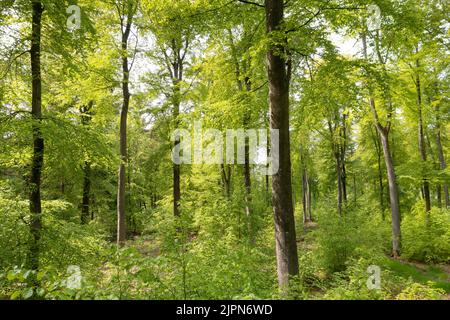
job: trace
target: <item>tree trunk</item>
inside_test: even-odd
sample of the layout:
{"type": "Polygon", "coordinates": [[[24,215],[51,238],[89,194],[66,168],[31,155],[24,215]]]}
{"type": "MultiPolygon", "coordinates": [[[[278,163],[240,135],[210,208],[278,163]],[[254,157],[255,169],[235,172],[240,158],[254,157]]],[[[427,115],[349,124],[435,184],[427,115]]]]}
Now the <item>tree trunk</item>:
{"type": "Polygon", "coordinates": [[[302,173],[302,198],[303,216],[303,224],[305,224],[307,220],[307,214],[308,210],[307,205],[307,183],[306,168],[303,168],[302,173]]]}
{"type": "MultiPolygon", "coordinates": [[[[416,87],[417,99],[419,119],[418,130],[419,128],[419,147],[422,161],[425,166],[427,159],[425,140],[423,124],[422,109],[421,81],[420,80],[419,70],[418,70],[416,72],[416,82],[415,80],[416,87]]],[[[425,203],[426,212],[430,212],[431,208],[430,191],[428,178],[423,177],[423,195],[425,203]]],[[[417,69],[420,69],[420,64],[419,59],[416,59],[416,65],[417,69]]]]}
{"type": "Polygon", "coordinates": [[[81,223],[83,224],[87,224],[90,216],[89,215],[90,198],[91,178],[91,167],[89,162],[85,160],[85,164],[83,169],[84,173],[83,192],[82,202],[81,219],[81,223]]]}
{"type": "MultiPolygon", "coordinates": [[[[278,44],[272,44],[267,54],[267,63],[269,87],[270,122],[270,129],[279,131],[279,171],[272,176],[272,197],[274,213],[278,280],[282,294],[286,294],[288,290],[290,276],[298,276],[299,269],[294,216],[292,201],[290,147],[289,126],[289,77],[286,68],[286,60],[281,53],[285,51],[285,45],[280,44],[277,40],[278,44]]],[[[283,0],[266,0],[265,5],[267,34],[270,34],[279,30],[284,17],[284,4],[283,0]]],[[[272,151],[277,149],[273,144],[271,148],[272,151]]],[[[274,140],[270,142],[274,144],[274,140]]]]}
{"type": "MultiPolygon", "coordinates": [[[[90,217],[89,213],[90,211],[90,201],[91,179],[91,165],[89,161],[85,161],[83,170],[84,176],[82,197],[81,218],[81,224],[87,224],[90,217]]],[[[93,101],[91,101],[88,105],[80,108],[81,116],[81,121],[84,126],[88,126],[91,120],[93,101]]]]}
{"type": "Polygon", "coordinates": [[[33,239],[31,243],[29,254],[27,261],[28,268],[34,270],[38,270],[39,266],[39,244],[41,236],[41,231],[42,227],[41,216],[42,211],[40,190],[41,186],[41,175],[44,158],[44,141],[40,127],[42,118],[41,70],[41,65],[40,61],[41,51],[41,21],[43,10],[42,2],[38,0],[32,1],[32,24],[31,47],[30,51],[31,57],[32,87],[32,112],[33,123],[32,127],[33,135],[33,151],[29,186],[30,192],[29,196],[30,212],[30,229],[33,239]]]}
{"type": "Polygon", "coordinates": [[[231,167],[228,165],[221,164],[220,169],[221,171],[222,181],[226,197],[229,199],[231,195],[231,167]]]}
{"type": "Polygon", "coordinates": [[[129,78],[128,49],[128,41],[131,30],[132,20],[132,4],[128,4],[127,21],[124,31],[122,28],[121,50],[122,48],[122,64],[123,80],[122,84],[123,102],[120,118],[120,156],[121,162],[119,168],[118,186],[117,205],[117,244],[122,247],[126,239],[126,212],[125,208],[126,204],[126,200],[125,196],[126,190],[126,169],[128,160],[127,153],[127,119],[130,99],[129,84],[129,78]]]}
{"type": "MultiPolygon", "coordinates": [[[[246,216],[247,214],[248,226],[249,238],[250,244],[255,245],[255,239],[254,228],[252,218],[253,213],[252,210],[251,180],[250,162],[249,153],[250,146],[249,145],[249,137],[245,137],[245,150],[244,176],[245,196],[246,216]]],[[[250,121],[250,116],[246,110],[244,117],[244,121],[243,125],[246,130],[248,126],[250,121]]],[[[246,89],[247,93],[251,91],[251,84],[250,80],[247,76],[245,79],[246,89]]]]}
{"type": "MultiPolygon", "coordinates": [[[[175,41],[173,38],[172,43],[173,57],[172,92],[173,95],[172,100],[173,110],[173,114],[175,129],[177,129],[179,125],[179,119],[181,99],[181,90],[180,85],[183,78],[183,62],[180,56],[180,50],[177,46],[175,41]]],[[[180,217],[180,202],[181,198],[180,175],[180,165],[173,163],[173,213],[175,217],[180,217]]],[[[181,142],[179,137],[177,137],[174,142],[174,150],[181,142]]]]}
{"type": "MultiPolygon", "coordinates": [[[[244,177],[245,199],[245,211],[247,218],[249,237],[250,243],[253,244],[255,243],[252,219],[252,207],[251,184],[250,159],[249,158],[249,138],[245,136],[244,165],[244,177]]],[[[233,38],[232,31],[228,28],[228,32],[230,43],[235,70],[235,75],[237,88],[241,94],[244,90],[244,87],[242,79],[241,69],[244,74],[245,76],[244,82],[245,86],[245,92],[250,94],[252,86],[250,78],[246,74],[247,66],[244,60],[243,64],[242,69],[241,64],[233,38]]],[[[250,115],[247,109],[245,109],[243,117],[243,125],[244,129],[248,129],[249,124],[250,120],[250,115]]]]}
{"type": "Polygon", "coordinates": [[[377,155],[377,173],[378,177],[379,199],[380,205],[382,216],[383,221],[385,217],[384,214],[385,207],[384,204],[384,187],[383,183],[382,164],[381,165],[382,152],[380,144],[380,135],[376,127],[375,125],[375,134],[372,133],[372,126],[370,130],[372,134],[370,135],[372,136],[376,151],[377,155]]]}
{"type": "Polygon", "coordinates": [[[341,159],[340,155],[336,153],[335,155],[336,165],[337,183],[337,187],[338,193],[337,191],[338,203],[338,212],[341,217],[342,215],[343,193],[343,187],[341,171],[341,159]]]}
{"type": "Polygon", "coordinates": [[[306,198],[307,202],[307,209],[308,215],[307,220],[311,222],[312,220],[312,211],[311,198],[312,200],[310,185],[310,179],[307,171],[306,174],[306,178],[307,194],[306,198]]]}
{"type": "Polygon", "coordinates": [[[342,193],[343,201],[347,203],[347,179],[345,162],[346,144],[346,134],[347,136],[346,129],[346,116],[344,113],[342,116],[342,127],[340,131],[340,139],[340,154],[341,160],[340,158],[341,172],[342,193]]]}

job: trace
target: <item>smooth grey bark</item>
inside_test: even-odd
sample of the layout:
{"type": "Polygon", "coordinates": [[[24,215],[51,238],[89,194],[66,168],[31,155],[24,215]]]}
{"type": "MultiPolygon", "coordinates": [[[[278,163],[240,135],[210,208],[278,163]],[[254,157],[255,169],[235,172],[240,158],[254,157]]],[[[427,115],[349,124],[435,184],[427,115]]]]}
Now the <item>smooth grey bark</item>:
{"type": "Polygon", "coordinates": [[[127,148],[127,121],[130,98],[131,97],[129,89],[129,75],[130,71],[128,57],[128,41],[131,31],[134,12],[134,8],[132,2],[128,1],[127,6],[127,11],[124,15],[126,16],[126,23],[121,16],[121,29],[122,71],[122,92],[123,98],[122,109],[120,115],[120,158],[121,162],[119,166],[117,204],[117,244],[122,247],[126,239],[126,168],[128,163],[127,148]]]}
{"type": "MultiPolygon", "coordinates": [[[[417,98],[418,114],[419,119],[418,120],[419,148],[421,157],[423,164],[426,164],[427,160],[426,146],[425,141],[423,121],[422,110],[422,101],[421,84],[420,73],[419,75],[420,62],[418,58],[416,61],[416,76],[415,81],[417,98]]],[[[423,177],[423,185],[422,189],[425,202],[426,213],[427,211],[428,213],[431,209],[430,188],[428,179],[425,177],[423,177]]]]}
{"type": "MultiPolygon", "coordinates": [[[[282,53],[286,51],[286,44],[278,42],[271,45],[267,53],[267,67],[269,87],[270,129],[279,130],[279,171],[272,176],[272,198],[274,214],[278,282],[282,294],[286,294],[288,290],[290,277],[297,276],[299,272],[295,225],[292,199],[290,145],[289,126],[289,72],[287,68],[288,63],[282,53]]],[[[269,35],[280,29],[284,16],[284,0],[265,0],[266,30],[269,35]]],[[[272,144],[271,150],[276,150],[272,144]]]]}
{"type": "Polygon", "coordinates": [[[33,239],[31,243],[27,259],[27,265],[30,270],[39,270],[40,241],[42,225],[41,216],[42,213],[40,192],[41,188],[41,177],[44,158],[44,141],[40,127],[42,119],[42,105],[41,58],[41,35],[43,6],[40,0],[32,0],[32,23],[31,46],[30,53],[31,59],[32,85],[32,108],[31,112],[33,121],[32,127],[33,137],[33,151],[31,167],[31,173],[29,181],[29,193],[30,225],[30,229],[33,239]]]}

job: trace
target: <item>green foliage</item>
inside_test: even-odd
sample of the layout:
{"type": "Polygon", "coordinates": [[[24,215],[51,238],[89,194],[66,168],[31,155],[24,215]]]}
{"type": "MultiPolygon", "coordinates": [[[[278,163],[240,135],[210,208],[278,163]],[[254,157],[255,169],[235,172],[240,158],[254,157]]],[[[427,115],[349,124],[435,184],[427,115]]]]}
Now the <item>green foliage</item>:
{"type": "Polygon", "coordinates": [[[342,271],[346,268],[348,260],[359,254],[361,250],[368,253],[380,254],[389,250],[389,245],[390,231],[388,221],[381,221],[381,214],[377,212],[368,213],[363,210],[358,210],[356,206],[347,209],[341,218],[334,209],[327,206],[318,211],[318,222],[320,227],[309,235],[317,241],[317,253],[322,267],[329,273],[342,271]]]}
{"type": "Polygon", "coordinates": [[[408,258],[420,261],[431,262],[450,262],[450,218],[449,211],[445,209],[433,208],[429,213],[425,213],[423,207],[423,203],[418,203],[411,212],[411,213],[405,216],[402,222],[403,251],[403,255],[408,258]]]}
{"type": "Polygon", "coordinates": [[[355,259],[349,262],[348,267],[346,271],[335,274],[333,278],[333,284],[331,288],[327,290],[324,296],[325,299],[364,300],[375,300],[392,299],[405,300],[409,299],[426,300],[432,300],[441,299],[445,291],[434,286],[434,283],[430,282],[423,284],[414,282],[410,279],[401,277],[384,266],[386,263],[386,258],[382,257],[373,257],[369,259],[365,258],[355,259]],[[374,265],[374,260],[378,260],[375,264],[379,266],[381,270],[380,279],[380,289],[369,289],[367,282],[369,274],[366,269],[371,265],[374,265]]]}

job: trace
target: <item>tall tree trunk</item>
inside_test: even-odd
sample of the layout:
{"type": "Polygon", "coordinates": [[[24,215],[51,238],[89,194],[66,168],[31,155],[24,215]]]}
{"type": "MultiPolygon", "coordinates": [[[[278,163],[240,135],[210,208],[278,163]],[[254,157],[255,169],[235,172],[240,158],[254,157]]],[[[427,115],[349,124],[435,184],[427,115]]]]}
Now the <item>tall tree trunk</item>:
{"type": "Polygon", "coordinates": [[[344,113],[342,116],[342,127],[340,131],[340,157],[341,171],[342,193],[343,201],[346,202],[347,200],[347,180],[345,160],[346,148],[346,143],[347,135],[346,130],[347,132],[346,125],[346,116],[344,113]]]}
{"type": "MultiPolygon", "coordinates": [[[[399,257],[401,250],[401,240],[400,217],[400,213],[398,189],[394,166],[391,152],[389,144],[389,133],[391,125],[391,120],[392,108],[391,106],[388,115],[388,123],[384,128],[381,124],[375,104],[375,99],[371,96],[369,100],[374,120],[381,142],[384,157],[386,166],[389,190],[389,195],[392,219],[392,255],[395,257],[399,257]]],[[[364,59],[368,60],[366,35],[363,31],[361,35],[362,39],[364,59]]]]}
{"type": "Polygon", "coordinates": [[[401,248],[400,243],[401,239],[400,224],[400,214],[399,203],[398,190],[394,168],[392,159],[389,147],[388,132],[384,129],[380,134],[387,171],[388,180],[389,186],[390,202],[392,214],[392,221],[393,243],[393,251],[392,253],[394,257],[399,257],[401,248]]]}
{"type": "Polygon", "coordinates": [[[308,215],[307,220],[311,222],[312,220],[312,206],[311,201],[312,199],[310,185],[310,178],[308,173],[306,170],[306,178],[307,194],[306,198],[307,202],[307,209],[308,215]]]}
{"type": "Polygon", "coordinates": [[[89,214],[90,206],[90,200],[91,178],[91,166],[89,161],[85,161],[85,162],[83,170],[84,174],[83,189],[82,203],[81,218],[81,223],[83,224],[87,224],[90,216],[89,214]]]}
{"type": "Polygon", "coordinates": [[[303,223],[312,221],[311,214],[311,198],[310,185],[308,172],[306,166],[304,166],[302,170],[302,192],[303,214],[303,223]]]}
{"type": "MultiPolygon", "coordinates": [[[[245,136],[244,165],[244,177],[245,199],[245,211],[247,218],[249,237],[250,243],[254,244],[255,240],[252,219],[252,207],[251,184],[250,159],[249,158],[249,138],[245,136]]],[[[249,76],[247,74],[247,64],[244,60],[242,63],[242,67],[234,41],[232,31],[228,28],[228,33],[231,49],[235,70],[235,75],[237,87],[240,93],[244,92],[244,83],[245,85],[245,92],[250,93],[252,89],[252,84],[249,76]],[[245,77],[244,81],[242,81],[242,72],[245,77]]],[[[245,109],[243,117],[243,125],[244,129],[248,129],[250,118],[249,110],[245,109]]]]}
{"type": "MultiPolygon", "coordinates": [[[[83,171],[84,176],[83,179],[82,204],[81,209],[81,224],[87,224],[90,217],[90,201],[91,179],[91,163],[86,160],[84,164],[83,171]]],[[[82,125],[85,126],[89,125],[90,121],[91,121],[93,101],[91,101],[88,105],[80,108],[82,125]]]]}
{"type": "MultiPolygon", "coordinates": [[[[289,76],[286,68],[287,62],[282,53],[285,51],[285,45],[280,44],[277,40],[278,44],[272,44],[267,54],[267,63],[269,87],[270,122],[270,129],[279,131],[279,171],[272,176],[272,197],[274,213],[276,247],[278,282],[282,293],[286,294],[288,290],[290,276],[298,276],[299,270],[294,215],[292,201],[290,147],[289,126],[289,76]]],[[[284,12],[284,4],[283,0],[265,0],[265,6],[267,34],[278,31],[283,20],[284,12]]],[[[272,145],[271,150],[276,150],[275,145],[272,145]]]]}
{"type": "MultiPolygon", "coordinates": [[[[416,61],[416,78],[415,82],[416,86],[417,100],[419,119],[418,129],[419,131],[419,147],[422,161],[425,166],[427,159],[424,131],[423,125],[422,106],[421,82],[419,73],[420,63],[419,58],[416,61]]],[[[430,190],[429,186],[429,182],[427,178],[423,176],[423,196],[424,196],[426,212],[429,212],[431,209],[430,190]]]]}
{"type": "Polygon", "coordinates": [[[221,164],[220,168],[222,180],[223,185],[226,197],[229,199],[231,195],[231,169],[230,165],[221,164]]]}
{"type": "Polygon", "coordinates": [[[330,119],[326,122],[328,123],[328,127],[330,134],[330,138],[333,155],[335,159],[335,167],[337,183],[337,196],[338,214],[342,217],[343,197],[343,191],[342,168],[342,158],[341,153],[342,149],[339,142],[335,142],[335,131],[336,127],[333,128],[332,123],[330,119]]]}
{"type": "Polygon", "coordinates": [[[127,21],[125,26],[122,26],[122,37],[121,41],[122,57],[122,70],[123,76],[122,85],[123,101],[120,119],[120,156],[121,162],[119,168],[118,184],[117,207],[117,244],[122,247],[126,239],[126,169],[128,160],[127,153],[127,119],[130,99],[129,84],[129,77],[128,48],[128,41],[131,30],[133,14],[133,5],[129,1],[127,8],[127,21]]]}
{"type": "Polygon", "coordinates": [[[307,182],[306,169],[307,168],[303,167],[302,172],[302,198],[303,216],[303,224],[305,224],[307,220],[307,210],[308,212],[307,205],[307,182]]]}
{"type": "Polygon", "coordinates": [[[32,3],[32,24],[31,47],[30,51],[31,57],[32,87],[32,113],[33,123],[32,127],[33,135],[33,151],[29,186],[30,192],[29,196],[30,214],[31,218],[30,225],[30,229],[33,239],[30,246],[29,255],[27,261],[28,268],[34,270],[38,270],[39,266],[39,244],[41,236],[41,231],[42,227],[41,216],[42,211],[40,190],[41,186],[41,175],[44,158],[44,141],[41,130],[42,108],[41,79],[41,64],[40,60],[41,54],[41,22],[43,10],[43,6],[40,0],[34,0],[32,3]]]}
{"type": "MultiPolygon", "coordinates": [[[[180,85],[183,78],[183,61],[180,55],[180,50],[176,43],[175,39],[172,40],[173,61],[172,65],[173,69],[172,78],[172,99],[173,111],[174,125],[176,130],[179,125],[179,119],[181,100],[181,90],[180,85]]],[[[173,213],[175,217],[180,217],[180,202],[181,198],[180,175],[180,165],[173,162],[173,213]]],[[[174,150],[181,142],[179,137],[177,137],[174,142],[174,150]]]]}
{"type": "MultiPolygon", "coordinates": [[[[255,239],[254,228],[252,218],[253,218],[252,205],[251,182],[250,160],[249,156],[250,144],[249,137],[245,137],[244,174],[245,198],[246,213],[248,222],[248,226],[249,238],[250,244],[255,245],[255,239]]],[[[243,124],[245,129],[247,129],[250,121],[250,116],[247,110],[244,115],[244,122],[243,124]]],[[[246,91],[251,93],[251,81],[247,76],[245,79],[246,91]]]]}
{"type": "Polygon", "coordinates": [[[337,182],[337,186],[338,208],[338,212],[340,216],[342,216],[343,196],[343,187],[341,171],[341,158],[339,154],[340,153],[335,153],[336,166],[337,182]]]}
{"type": "Polygon", "coordinates": [[[373,135],[372,127],[372,125],[370,131],[375,146],[377,157],[377,170],[378,180],[379,198],[380,206],[382,214],[382,217],[383,221],[385,217],[384,214],[385,207],[384,204],[384,187],[383,183],[382,164],[381,165],[382,152],[380,144],[380,135],[375,125],[375,132],[373,135]]]}
{"type": "MultiPolygon", "coordinates": [[[[439,160],[440,168],[442,171],[446,169],[446,163],[443,150],[441,139],[441,133],[439,117],[438,115],[437,124],[436,142],[439,160]]],[[[446,208],[449,208],[450,206],[449,192],[448,183],[447,181],[444,181],[443,186],[444,191],[445,203],[446,208]]],[[[437,113],[439,113],[439,108],[437,108],[437,113]]]]}

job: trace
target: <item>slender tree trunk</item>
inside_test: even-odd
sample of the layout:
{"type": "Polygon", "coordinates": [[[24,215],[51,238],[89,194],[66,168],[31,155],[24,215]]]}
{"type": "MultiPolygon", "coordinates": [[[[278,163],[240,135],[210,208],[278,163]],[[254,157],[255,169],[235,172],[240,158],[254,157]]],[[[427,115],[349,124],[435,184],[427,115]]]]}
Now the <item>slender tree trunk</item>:
{"type": "MultiPolygon", "coordinates": [[[[286,69],[287,61],[280,52],[285,52],[285,45],[277,43],[272,45],[267,54],[267,63],[269,86],[270,126],[272,130],[279,130],[279,171],[272,176],[272,197],[274,213],[276,246],[277,268],[279,286],[283,294],[288,293],[289,279],[290,276],[298,276],[299,270],[294,215],[292,203],[291,169],[290,150],[289,123],[289,76],[286,69]]],[[[270,34],[279,30],[284,17],[284,4],[283,0],[265,0],[266,23],[267,31],[270,34]]],[[[276,150],[273,144],[271,150],[276,150]]]]}
{"type": "MultiPolygon", "coordinates": [[[[439,160],[441,170],[445,170],[446,168],[446,163],[443,150],[441,139],[441,133],[440,126],[438,123],[438,130],[436,134],[436,141],[439,160]]],[[[448,208],[450,207],[449,190],[447,181],[444,181],[443,185],[445,202],[445,207],[448,208]]]]}
{"type": "Polygon", "coordinates": [[[306,198],[307,202],[307,209],[308,215],[307,220],[311,222],[312,220],[312,206],[311,201],[312,199],[310,185],[310,178],[308,174],[308,172],[306,172],[306,178],[307,194],[306,198]]]}
{"type": "MultiPolygon", "coordinates": [[[[181,100],[181,90],[180,85],[183,78],[183,62],[180,56],[180,49],[177,47],[175,39],[172,40],[173,60],[173,80],[172,78],[173,94],[172,100],[173,108],[173,114],[175,129],[177,129],[179,125],[179,119],[181,100]]],[[[180,177],[181,173],[180,170],[180,165],[173,163],[173,213],[175,217],[180,217],[180,204],[181,196],[180,177]]],[[[174,142],[174,148],[176,149],[181,142],[179,136],[174,142]]]]}
{"type": "Polygon", "coordinates": [[[220,168],[221,172],[223,186],[224,188],[225,194],[227,197],[229,199],[231,195],[231,167],[228,165],[221,164],[220,168]]]}
{"type": "MultiPolygon", "coordinates": [[[[416,73],[416,82],[415,80],[416,87],[417,99],[419,119],[418,130],[419,128],[419,147],[422,161],[425,166],[427,159],[427,157],[425,141],[423,124],[422,107],[421,80],[420,79],[419,70],[417,70],[416,73]]],[[[423,177],[423,196],[424,196],[426,212],[430,212],[431,208],[430,191],[428,178],[423,177]]],[[[418,58],[416,64],[417,69],[421,68],[420,67],[420,63],[418,58]]]]}
{"type": "MultiPolygon", "coordinates": [[[[400,213],[398,189],[394,166],[391,152],[389,144],[389,133],[391,124],[390,120],[392,109],[388,112],[388,123],[385,128],[381,125],[373,97],[371,95],[370,100],[370,107],[372,111],[374,120],[381,142],[384,157],[386,166],[389,190],[389,195],[392,219],[392,255],[395,257],[399,257],[401,250],[401,240],[400,217],[400,213]]],[[[366,34],[362,33],[363,54],[365,59],[368,59],[367,49],[366,34]]]]}
{"type": "Polygon", "coordinates": [[[311,214],[311,198],[310,185],[308,172],[306,167],[303,167],[302,174],[302,192],[303,214],[303,223],[312,221],[311,214]]]}
{"type": "Polygon", "coordinates": [[[331,146],[333,154],[335,161],[335,168],[337,183],[337,199],[338,213],[341,217],[342,215],[343,193],[342,173],[341,152],[341,148],[338,142],[335,142],[335,128],[333,128],[332,123],[330,119],[326,122],[328,123],[328,127],[330,135],[331,146]]]}
{"type": "Polygon", "coordinates": [[[307,210],[308,212],[307,203],[307,182],[306,169],[307,168],[303,167],[302,174],[302,198],[303,216],[303,224],[305,224],[307,220],[307,210]]]}
{"type": "Polygon", "coordinates": [[[32,113],[33,123],[32,127],[33,135],[33,150],[30,179],[29,183],[30,195],[29,193],[30,215],[31,219],[30,224],[30,229],[33,239],[31,243],[29,254],[27,261],[28,268],[34,270],[38,270],[39,266],[39,244],[41,236],[41,231],[42,227],[41,216],[42,211],[40,190],[41,188],[41,175],[44,158],[44,141],[41,130],[42,108],[41,79],[41,21],[43,10],[42,2],[38,0],[32,1],[32,23],[31,48],[30,52],[31,56],[32,88],[32,113]]]}
{"type": "Polygon", "coordinates": [[[340,131],[341,138],[340,145],[340,158],[341,156],[340,163],[342,172],[341,173],[342,193],[343,201],[347,203],[347,180],[345,160],[346,146],[346,134],[347,136],[346,129],[346,116],[344,113],[342,116],[342,127],[340,131]]]}
{"type": "Polygon", "coordinates": [[[122,67],[123,79],[122,83],[123,103],[120,118],[120,156],[121,162],[119,168],[118,184],[117,207],[117,244],[122,247],[126,239],[126,169],[128,161],[127,150],[127,119],[130,99],[129,84],[129,76],[128,47],[128,41],[131,30],[133,12],[132,14],[132,3],[128,4],[127,20],[126,25],[122,30],[121,48],[122,50],[122,67]]]}
{"type": "MultiPolygon", "coordinates": [[[[251,182],[250,160],[249,155],[249,148],[250,150],[249,141],[249,137],[245,137],[245,151],[244,175],[245,197],[246,213],[248,221],[248,226],[249,238],[250,244],[255,245],[255,239],[254,228],[252,218],[253,218],[252,205],[251,182]]],[[[250,121],[250,115],[245,111],[244,117],[244,121],[243,125],[246,130],[248,126],[250,121]]],[[[245,79],[246,91],[249,92],[251,91],[251,84],[250,80],[247,76],[245,79]]]]}
{"type": "Polygon", "coordinates": [[[342,215],[343,195],[343,190],[342,185],[343,187],[341,172],[341,159],[340,155],[336,153],[335,156],[336,164],[337,184],[337,188],[338,208],[338,212],[341,217],[342,215]]]}
{"type": "MultiPolygon", "coordinates": [[[[382,162],[382,152],[380,144],[380,135],[375,125],[375,134],[370,134],[372,135],[372,136],[376,151],[377,155],[377,166],[378,180],[379,194],[379,198],[380,206],[382,214],[382,218],[384,221],[385,216],[384,215],[385,206],[384,205],[384,187],[383,182],[382,165],[381,160],[382,162]]],[[[372,132],[372,128],[370,131],[372,132]]]]}
{"type": "Polygon", "coordinates": [[[441,184],[438,183],[436,186],[436,190],[437,204],[438,208],[442,208],[442,191],[441,184]]]}
{"type": "MultiPolygon", "coordinates": [[[[91,179],[91,165],[89,161],[85,161],[83,169],[83,175],[84,173],[83,182],[82,202],[81,211],[81,224],[87,224],[90,217],[90,201],[91,179]]],[[[84,126],[88,126],[91,120],[93,101],[91,101],[88,105],[80,108],[81,116],[81,121],[84,126]]]]}
{"type": "Polygon", "coordinates": [[[401,248],[400,244],[401,242],[400,219],[400,213],[398,191],[397,182],[392,159],[389,147],[388,133],[380,132],[380,136],[382,144],[385,161],[387,172],[389,187],[390,202],[392,214],[392,221],[393,243],[393,251],[392,253],[394,257],[399,257],[401,248]]]}
{"type": "Polygon", "coordinates": [[[89,219],[90,200],[91,178],[91,166],[89,162],[85,161],[84,167],[83,169],[84,173],[83,192],[82,202],[81,219],[81,223],[83,224],[87,224],[89,219]]]}
{"type": "MultiPolygon", "coordinates": [[[[250,159],[249,158],[249,138],[245,136],[245,145],[244,168],[244,177],[245,199],[245,211],[247,218],[249,237],[250,243],[253,244],[255,243],[254,233],[252,219],[252,207],[251,184],[250,159]]],[[[228,32],[230,43],[235,69],[235,75],[237,87],[240,93],[244,91],[244,83],[245,85],[245,90],[247,93],[251,93],[252,84],[250,78],[246,74],[247,66],[244,60],[243,64],[242,69],[241,64],[233,38],[232,31],[228,28],[228,32]],[[245,78],[243,82],[242,79],[241,68],[245,78]]],[[[243,123],[244,129],[248,129],[249,124],[250,120],[250,115],[248,110],[244,110],[243,123]]]]}

